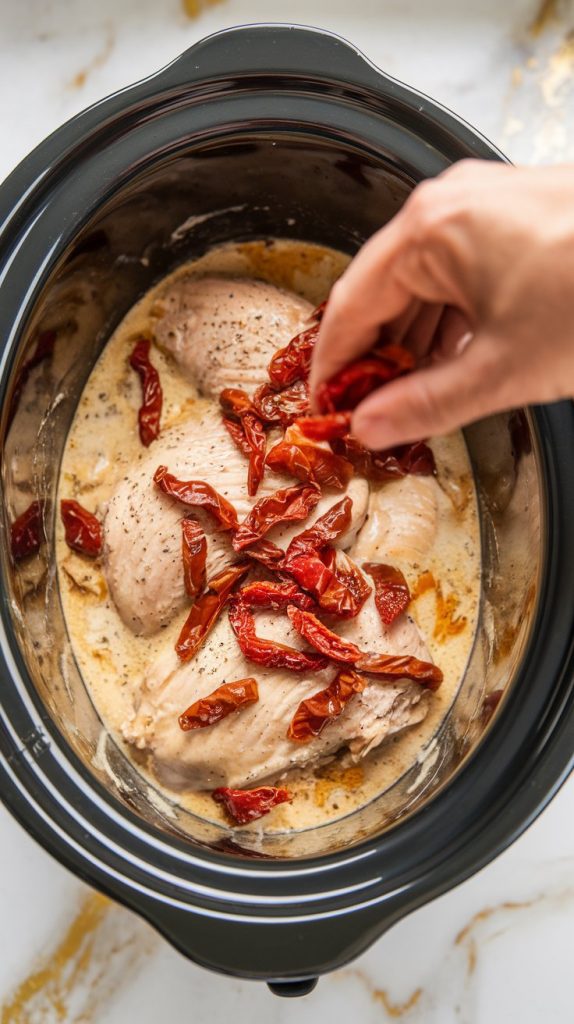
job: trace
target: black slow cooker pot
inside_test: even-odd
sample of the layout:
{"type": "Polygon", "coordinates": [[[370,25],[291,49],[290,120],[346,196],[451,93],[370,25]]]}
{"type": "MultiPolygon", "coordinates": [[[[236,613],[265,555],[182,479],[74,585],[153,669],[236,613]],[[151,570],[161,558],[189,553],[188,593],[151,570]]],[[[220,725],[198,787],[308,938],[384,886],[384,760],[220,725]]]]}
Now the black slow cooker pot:
{"type": "Polygon", "coordinates": [[[173,266],[224,240],[286,236],[318,242],[351,252],[397,211],[416,183],[464,157],[502,158],[492,146],[454,115],[378,71],[348,43],[321,31],[269,25],[229,30],[198,43],[163,71],[91,107],[56,132],[26,159],[0,188],[0,314],[2,423],[1,785],[4,802],[33,836],[80,877],[141,914],[183,953],[209,969],[265,981],[284,994],[309,992],[317,975],[340,966],[360,953],[397,920],[485,865],[532,821],[568,774],[574,747],[573,651],[574,566],[573,406],[568,403],[495,417],[465,432],[480,498],[484,573],[480,621],[465,680],[429,752],[390,790],[360,812],[317,829],[272,836],[237,833],[183,811],[143,780],[99,720],[75,664],[63,623],[53,557],[54,494],[63,445],[82,387],[110,332],[137,298],[173,266]],[[14,565],[10,555],[9,525],[36,498],[43,500],[46,542],[36,556],[14,565]]]}

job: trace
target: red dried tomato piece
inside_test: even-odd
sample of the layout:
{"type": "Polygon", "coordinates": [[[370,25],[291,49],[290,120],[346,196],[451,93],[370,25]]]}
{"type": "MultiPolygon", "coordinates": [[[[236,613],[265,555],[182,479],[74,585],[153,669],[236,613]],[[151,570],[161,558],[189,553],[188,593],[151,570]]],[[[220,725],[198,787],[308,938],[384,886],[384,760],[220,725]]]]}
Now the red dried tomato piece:
{"type": "Polygon", "coordinates": [[[219,396],[220,404],[225,415],[235,417],[241,419],[245,414],[254,412],[253,404],[246,392],[241,389],[233,388],[227,388],[222,390],[219,396]]]}
{"type": "Polygon", "coordinates": [[[410,594],[407,582],[402,572],[397,568],[381,563],[363,563],[362,569],[375,580],[375,603],[383,625],[391,625],[407,608],[410,601],[410,594]]]}
{"type": "Polygon", "coordinates": [[[370,480],[379,481],[401,478],[411,473],[415,475],[432,475],[437,471],[432,451],[423,441],[386,450],[370,451],[349,434],[345,438],[334,438],[331,443],[332,450],[348,459],[354,467],[356,472],[370,480]]]}
{"type": "Polygon", "coordinates": [[[215,624],[232,590],[249,571],[249,565],[240,565],[230,566],[208,581],[206,592],[195,601],[183,626],[175,646],[176,653],[182,661],[188,661],[193,657],[215,624]]]}
{"type": "MultiPolygon", "coordinates": [[[[300,586],[312,594],[320,608],[332,614],[345,618],[356,617],[371,590],[360,575],[348,571],[340,575],[334,552],[324,550],[297,556],[291,560],[286,568],[300,586]]],[[[336,558],[340,557],[343,553],[336,552],[336,558]]]]}
{"type": "Polygon", "coordinates": [[[237,596],[249,609],[258,608],[265,608],[271,610],[286,610],[290,604],[303,609],[309,609],[315,607],[313,600],[292,582],[255,581],[246,585],[238,591],[237,596]]]}
{"type": "Polygon", "coordinates": [[[206,574],[207,541],[203,529],[197,520],[190,518],[185,518],[181,521],[182,531],[182,550],[184,573],[184,581],[186,592],[191,599],[195,598],[197,594],[201,592],[205,586],[206,574]]]}
{"type": "Polygon", "coordinates": [[[136,343],[129,360],[131,366],[139,375],[142,388],[142,402],[138,414],[139,431],[142,444],[147,447],[158,437],[160,430],[160,422],[163,400],[162,389],[158,372],[151,362],[149,356],[151,344],[150,340],[146,338],[140,338],[136,343]]]}
{"type": "Polygon", "coordinates": [[[319,671],[327,666],[327,659],[319,655],[305,653],[272,640],[259,638],[256,634],[254,617],[247,603],[238,595],[231,600],[229,611],[229,620],[242,652],[247,659],[265,667],[285,668],[298,672],[319,671]]]}
{"type": "Polygon", "coordinates": [[[305,415],[309,410],[309,397],[307,381],[300,380],[287,387],[277,391],[269,384],[263,384],[255,392],[252,400],[255,411],[261,419],[270,424],[278,423],[285,427],[289,425],[296,419],[305,415]]]}
{"type": "Polygon", "coordinates": [[[252,676],[244,679],[221,685],[207,696],[196,701],[184,712],[180,715],[178,720],[181,729],[185,731],[200,729],[210,726],[220,721],[239,708],[257,702],[259,698],[257,681],[252,676]]]}
{"type": "Polygon", "coordinates": [[[329,441],[335,438],[340,438],[345,436],[349,433],[351,420],[351,412],[336,412],[319,416],[309,416],[296,420],[296,425],[305,437],[317,441],[329,441]]]}
{"type": "Polygon", "coordinates": [[[271,528],[281,523],[294,522],[305,519],[317,504],[321,495],[319,489],[313,485],[299,485],[279,490],[257,502],[245,519],[238,527],[232,542],[235,550],[239,551],[261,539],[271,528]]]}
{"type": "Polygon", "coordinates": [[[284,557],[284,551],[272,542],[264,539],[251,546],[246,554],[251,558],[257,561],[275,574],[281,570],[284,557]]]}
{"type": "Polygon", "coordinates": [[[233,789],[226,787],[220,787],[213,791],[212,798],[216,802],[224,805],[229,815],[236,824],[243,825],[263,817],[279,804],[292,801],[292,797],[288,790],[269,786],[248,790],[233,789]]]}
{"type": "Polygon", "coordinates": [[[227,430],[236,446],[242,454],[249,458],[251,457],[251,446],[247,438],[242,424],[226,417],[222,417],[223,424],[227,430]]]}
{"type": "Polygon", "coordinates": [[[311,440],[304,435],[296,423],[286,429],[284,439],[273,447],[267,455],[266,464],[275,472],[291,474],[301,481],[315,483],[320,486],[332,487],[338,489],[344,489],[353,475],[353,467],[349,461],[334,453],[331,448],[311,440]]]}
{"type": "Polygon", "coordinates": [[[272,384],[277,387],[284,387],[291,384],[300,379],[308,376],[310,368],[312,355],[317,339],[319,331],[319,323],[317,322],[293,338],[287,346],[277,351],[270,362],[268,369],[269,378],[272,384]]]}
{"type": "Polygon", "coordinates": [[[374,390],[400,375],[413,369],[415,364],[412,353],[400,346],[384,345],[373,349],[366,358],[360,359],[343,368],[330,379],[319,386],[316,397],[318,406],[323,413],[333,413],[337,411],[351,411],[374,390]]]}
{"type": "Polygon", "coordinates": [[[328,687],[301,702],[291,722],[287,732],[287,738],[297,742],[307,742],[320,734],[327,724],[337,718],[344,710],[351,698],[365,688],[366,682],[359,674],[350,669],[341,669],[328,687]]]}
{"type": "Polygon", "coordinates": [[[292,624],[299,634],[317,650],[326,656],[335,660],[354,664],[361,655],[360,649],[353,643],[344,639],[332,631],[313,614],[309,611],[290,605],[287,609],[287,613],[292,624]]]}
{"type": "Polygon", "coordinates": [[[62,499],[61,504],[61,517],[64,525],[66,542],[71,549],[90,557],[96,557],[101,553],[102,545],[102,527],[96,516],[89,512],[74,500],[62,499]]]}
{"type": "Polygon", "coordinates": [[[233,506],[209,484],[201,481],[182,481],[170,474],[166,466],[160,465],[154,475],[154,482],[164,493],[186,505],[203,508],[214,516],[224,530],[236,530],[238,521],[236,512],[233,506]]]}
{"type": "Polygon", "coordinates": [[[352,499],[347,496],[331,506],[329,510],[318,518],[312,526],[294,537],[288,546],[285,556],[285,566],[288,570],[290,562],[301,555],[317,551],[336,540],[350,528],[352,520],[352,499]]]}
{"type": "Polygon", "coordinates": [[[322,319],[327,306],[327,301],[329,300],[324,300],[314,309],[309,319],[314,321],[321,322],[322,319]]]}
{"type": "Polygon", "coordinates": [[[437,690],[443,679],[443,672],[435,665],[412,656],[380,654],[363,654],[356,664],[357,669],[366,673],[375,675],[388,681],[405,678],[413,680],[431,690],[437,690]]]}
{"type": "Polygon", "coordinates": [[[266,437],[262,422],[256,415],[246,414],[241,421],[250,450],[248,477],[248,494],[254,497],[263,478],[265,466],[266,442],[266,437]]]}
{"type": "Polygon", "coordinates": [[[241,452],[249,458],[248,483],[248,492],[250,496],[254,496],[263,477],[265,464],[266,436],[260,418],[255,414],[254,407],[247,393],[240,389],[230,388],[223,390],[220,394],[220,403],[225,414],[223,422],[234,442],[241,452]],[[235,422],[229,417],[235,417],[239,422],[235,422]]]}
{"type": "Polygon", "coordinates": [[[321,558],[326,567],[332,571],[338,581],[350,594],[356,610],[349,614],[357,615],[371,592],[371,588],[356,564],[344,551],[328,547],[321,553],[321,558]]]}
{"type": "Polygon", "coordinates": [[[23,513],[14,520],[10,527],[10,539],[11,553],[14,560],[20,560],[38,551],[44,538],[42,515],[43,517],[44,501],[34,500],[23,513]]]}

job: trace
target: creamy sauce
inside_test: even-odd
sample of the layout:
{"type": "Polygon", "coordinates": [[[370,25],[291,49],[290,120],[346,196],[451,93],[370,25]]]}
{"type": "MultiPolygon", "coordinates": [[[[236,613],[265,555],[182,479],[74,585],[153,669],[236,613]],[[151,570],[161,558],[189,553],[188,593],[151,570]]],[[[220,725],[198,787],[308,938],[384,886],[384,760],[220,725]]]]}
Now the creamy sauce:
{"type": "MultiPolygon", "coordinates": [[[[436,527],[425,537],[424,505],[420,524],[414,523],[415,541],[388,559],[372,551],[385,521],[385,489],[398,485],[386,484],[372,488],[368,519],[351,553],[360,562],[374,557],[400,566],[414,595],[410,610],[422,632],[433,657],[444,672],[444,683],[430,699],[428,715],[422,722],[391,737],[356,766],[344,757],[314,771],[301,769],[288,775],[294,803],[282,805],[256,826],[269,832],[311,827],[344,816],[393,785],[430,745],[461,682],[474,639],[480,595],[480,547],[476,498],[466,447],[460,433],[431,441],[438,468],[439,513],[436,527]]],[[[127,361],[137,335],[150,334],[162,311],[161,293],[181,275],[221,273],[260,278],[296,292],[315,305],[322,301],[349,261],[347,256],[322,247],[296,242],[253,242],[219,247],[160,282],[126,316],[109,341],[88,380],[67,439],[62,466],[59,497],[74,497],[101,517],[118,481],[148,453],[140,444],[136,419],[141,397],[140,383],[127,361]]],[[[81,673],[104,724],[146,778],[167,797],[210,821],[226,820],[207,792],[172,793],[151,777],[140,754],[123,742],[119,729],[132,713],[134,698],[146,668],[181,628],[181,615],[166,629],[149,638],[136,637],[122,622],[110,598],[100,564],[69,552],[58,524],[57,549],[60,591],[71,644],[81,673]]],[[[205,405],[168,355],[154,347],[152,359],[160,374],[163,391],[162,431],[201,413],[205,405]]]]}

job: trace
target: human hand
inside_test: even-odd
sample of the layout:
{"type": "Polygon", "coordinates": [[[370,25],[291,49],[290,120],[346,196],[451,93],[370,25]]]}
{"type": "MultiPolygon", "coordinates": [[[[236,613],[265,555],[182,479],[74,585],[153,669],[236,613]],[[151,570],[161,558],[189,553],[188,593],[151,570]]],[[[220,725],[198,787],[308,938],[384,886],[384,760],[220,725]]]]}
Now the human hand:
{"type": "Polygon", "coordinates": [[[310,382],[312,396],[318,384],[371,348],[384,326],[384,342],[403,344],[415,353],[421,368],[376,390],[356,408],[352,422],[352,433],[369,448],[381,449],[450,431],[478,418],[512,407],[574,396],[574,167],[516,168],[503,164],[468,160],[417,187],[400,212],[365,244],[331,292],[313,357],[310,382]]]}

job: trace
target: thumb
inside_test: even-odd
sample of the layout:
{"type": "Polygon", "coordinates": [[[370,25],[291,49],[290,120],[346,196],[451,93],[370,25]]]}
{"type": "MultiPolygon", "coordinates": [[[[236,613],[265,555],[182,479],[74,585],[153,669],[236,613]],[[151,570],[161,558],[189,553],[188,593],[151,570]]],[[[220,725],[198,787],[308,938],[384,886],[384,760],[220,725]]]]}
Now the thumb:
{"type": "Polygon", "coordinates": [[[499,348],[495,342],[477,335],[465,350],[456,357],[420,370],[386,385],[372,394],[358,406],[353,416],[351,428],[357,439],[371,449],[378,450],[449,432],[477,419],[516,404],[508,390],[508,376],[504,371],[499,348]]]}

